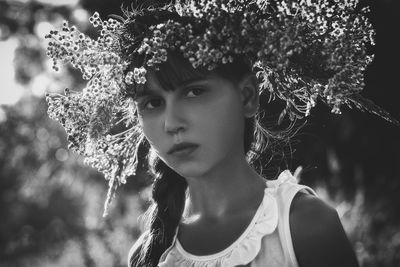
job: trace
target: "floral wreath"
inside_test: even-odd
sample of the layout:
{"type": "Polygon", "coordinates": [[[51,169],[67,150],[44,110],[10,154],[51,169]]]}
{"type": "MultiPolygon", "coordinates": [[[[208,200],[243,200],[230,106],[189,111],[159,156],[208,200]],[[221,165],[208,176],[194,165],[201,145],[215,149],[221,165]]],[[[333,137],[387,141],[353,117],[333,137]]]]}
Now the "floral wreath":
{"type": "Polygon", "coordinates": [[[374,57],[367,54],[368,47],[374,45],[374,31],[366,16],[369,11],[368,7],[358,8],[358,0],[336,1],[332,5],[329,0],[301,0],[297,2],[290,0],[272,2],[265,0],[209,0],[195,1],[191,0],[163,6],[139,10],[124,10],[124,17],[114,17],[102,21],[97,12],[90,17],[91,24],[100,30],[98,39],[93,39],[80,32],[75,26],[70,26],[65,21],[61,30],[53,30],[45,37],[49,39],[47,55],[53,59],[53,69],[58,70],[58,63],[68,63],[82,72],[83,78],[88,81],[86,87],[80,92],[65,90],[65,95],[46,94],[49,116],[62,124],[68,134],[69,148],[85,157],[85,162],[102,172],[110,184],[105,205],[105,215],[118,187],[126,182],[127,177],[135,174],[138,162],[138,148],[144,137],[139,127],[135,104],[132,99],[138,86],[146,83],[146,73],[149,68],[158,69],[158,65],[166,61],[169,51],[178,51],[196,68],[201,67],[211,71],[221,64],[233,62],[236,55],[240,55],[247,60],[259,81],[259,93],[269,93],[269,101],[278,99],[286,103],[277,123],[287,116],[292,121],[306,117],[319,99],[331,108],[332,113],[340,114],[342,105],[373,113],[395,124],[399,122],[371,101],[359,95],[364,86],[363,78],[365,69],[374,57]],[[116,133],[113,129],[121,127],[125,129],[116,133]]]}

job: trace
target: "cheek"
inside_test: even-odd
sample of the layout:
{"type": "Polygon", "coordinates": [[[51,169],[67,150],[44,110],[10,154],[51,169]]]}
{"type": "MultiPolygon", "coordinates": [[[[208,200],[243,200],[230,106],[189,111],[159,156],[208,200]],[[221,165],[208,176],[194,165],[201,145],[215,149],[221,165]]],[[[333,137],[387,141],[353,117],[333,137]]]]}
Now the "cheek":
{"type": "Polygon", "coordinates": [[[156,122],[153,120],[146,118],[144,121],[140,116],[139,118],[139,122],[145,137],[153,148],[158,149],[156,148],[160,145],[156,141],[162,139],[156,135],[158,135],[158,132],[156,128],[156,122]]]}
{"type": "Polygon", "coordinates": [[[235,146],[243,139],[244,119],[240,104],[236,99],[230,100],[221,99],[221,101],[216,102],[205,110],[204,109],[201,117],[202,119],[201,125],[203,125],[203,135],[213,141],[211,144],[215,150],[223,146],[228,149],[231,146],[235,146]]]}

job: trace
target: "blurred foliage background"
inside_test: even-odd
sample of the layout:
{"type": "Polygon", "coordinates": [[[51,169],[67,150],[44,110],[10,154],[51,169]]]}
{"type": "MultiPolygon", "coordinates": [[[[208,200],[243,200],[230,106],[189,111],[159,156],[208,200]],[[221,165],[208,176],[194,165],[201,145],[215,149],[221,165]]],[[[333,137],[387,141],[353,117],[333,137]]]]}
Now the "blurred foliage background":
{"type": "MultiPolygon", "coordinates": [[[[112,205],[109,217],[102,217],[107,185],[101,174],[83,164],[82,158],[66,149],[66,136],[59,124],[49,119],[46,114],[45,92],[62,92],[65,87],[79,89],[85,86],[78,72],[66,66],[59,72],[52,71],[51,64],[45,54],[46,42],[43,36],[55,27],[60,27],[64,19],[69,20],[81,30],[90,34],[93,30],[88,22],[88,17],[97,10],[104,19],[110,14],[120,14],[120,4],[130,5],[130,1],[102,0],[0,0],[0,219],[0,266],[75,266],[125,266],[128,250],[140,233],[138,217],[148,205],[149,193],[149,182],[144,166],[140,166],[138,174],[119,190],[118,196],[112,205]]],[[[350,238],[362,266],[400,266],[400,129],[374,116],[356,111],[345,110],[342,116],[332,115],[327,108],[319,105],[312,113],[307,126],[299,133],[289,168],[293,171],[300,164],[303,168],[301,182],[314,188],[321,197],[337,209],[346,231],[350,238]]],[[[368,97],[400,119],[400,110],[396,92],[398,88],[398,47],[393,34],[400,32],[396,17],[396,0],[360,1],[371,6],[372,11],[370,17],[377,32],[376,46],[371,48],[376,56],[366,75],[366,87],[363,94],[368,97]]]]}

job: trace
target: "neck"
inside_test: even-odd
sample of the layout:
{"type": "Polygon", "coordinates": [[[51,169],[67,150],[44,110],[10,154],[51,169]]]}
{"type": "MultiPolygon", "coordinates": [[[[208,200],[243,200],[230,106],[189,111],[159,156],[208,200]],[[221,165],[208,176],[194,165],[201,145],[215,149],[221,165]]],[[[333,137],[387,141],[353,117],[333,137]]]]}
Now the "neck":
{"type": "Polygon", "coordinates": [[[265,184],[265,180],[252,169],[244,158],[234,161],[230,159],[230,163],[210,171],[201,177],[195,177],[187,178],[188,185],[189,197],[186,202],[184,215],[185,221],[201,220],[218,222],[222,220],[229,215],[250,208],[258,206],[264,194],[265,184]]]}

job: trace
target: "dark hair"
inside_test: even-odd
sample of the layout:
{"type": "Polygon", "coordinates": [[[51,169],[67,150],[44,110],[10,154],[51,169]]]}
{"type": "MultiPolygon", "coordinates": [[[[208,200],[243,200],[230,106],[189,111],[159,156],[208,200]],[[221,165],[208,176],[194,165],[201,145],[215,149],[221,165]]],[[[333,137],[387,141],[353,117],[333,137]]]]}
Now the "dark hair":
{"type": "MultiPolygon", "coordinates": [[[[140,255],[131,260],[131,266],[157,266],[157,265],[162,254],[172,243],[174,235],[183,213],[185,203],[187,184],[185,178],[181,176],[165,164],[150,147],[148,155],[148,163],[150,172],[154,179],[152,190],[152,203],[146,213],[148,215],[144,217],[149,233],[146,239],[142,245],[140,255]]],[[[244,134],[244,149],[247,161],[260,173],[262,173],[262,163],[257,166],[253,164],[267,148],[271,159],[275,153],[271,148],[275,147],[279,144],[284,143],[288,140],[288,136],[279,131],[275,133],[264,128],[259,121],[259,113],[253,117],[245,119],[244,134]]],[[[178,53],[169,53],[168,57],[168,61],[160,65],[158,71],[152,70],[156,78],[164,90],[174,90],[176,86],[189,79],[204,77],[211,72],[201,68],[194,69],[186,59],[178,53]]],[[[238,82],[247,75],[252,75],[253,72],[249,64],[237,56],[232,63],[226,64],[216,68],[213,72],[233,82],[238,82]]]]}

